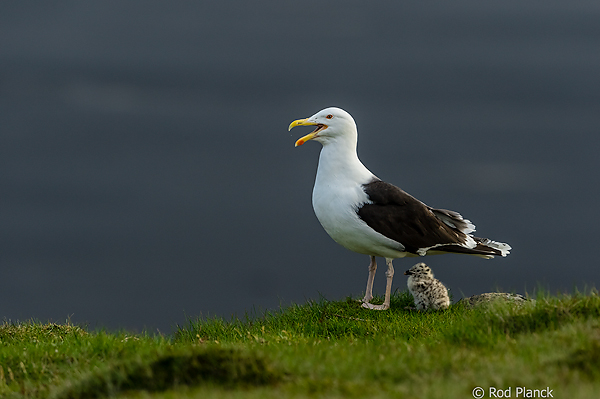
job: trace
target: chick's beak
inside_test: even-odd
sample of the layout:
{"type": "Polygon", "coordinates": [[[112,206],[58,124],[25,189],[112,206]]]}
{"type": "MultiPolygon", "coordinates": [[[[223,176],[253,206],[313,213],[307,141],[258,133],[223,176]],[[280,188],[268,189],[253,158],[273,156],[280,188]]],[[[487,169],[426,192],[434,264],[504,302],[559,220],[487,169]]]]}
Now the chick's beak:
{"type": "Polygon", "coordinates": [[[408,270],[404,272],[404,275],[412,275],[413,273],[409,270],[408,270]]]}
{"type": "Polygon", "coordinates": [[[296,147],[302,145],[307,141],[311,140],[317,137],[319,133],[327,128],[327,125],[316,123],[309,120],[309,118],[304,118],[306,119],[301,119],[293,121],[289,126],[288,131],[297,126],[318,126],[315,130],[307,135],[304,136],[297,140],[295,144],[296,147]]]}

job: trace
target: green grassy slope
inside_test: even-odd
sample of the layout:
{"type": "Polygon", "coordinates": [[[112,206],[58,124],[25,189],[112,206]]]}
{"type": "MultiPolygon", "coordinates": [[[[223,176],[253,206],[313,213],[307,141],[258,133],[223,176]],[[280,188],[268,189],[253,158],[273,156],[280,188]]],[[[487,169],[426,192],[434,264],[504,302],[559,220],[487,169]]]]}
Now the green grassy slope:
{"type": "Polygon", "coordinates": [[[411,296],[404,292],[394,295],[391,310],[382,312],[365,310],[354,300],[335,302],[322,301],[292,306],[284,310],[242,320],[204,319],[192,320],[170,337],[87,331],[72,325],[29,323],[0,325],[0,398],[86,398],[114,396],[124,398],[287,398],[324,397],[472,398],[474,388],[481,387],[485,398],[500,389],[514,397],[549,394],[557,398],[597,398],[600,391],[600,297],[594,293],[587,295],[543,296],[520,307],[502,303],[471,309],[457,304],[442,312],[417,312],[404,309],[411,304],[411,296]]]}

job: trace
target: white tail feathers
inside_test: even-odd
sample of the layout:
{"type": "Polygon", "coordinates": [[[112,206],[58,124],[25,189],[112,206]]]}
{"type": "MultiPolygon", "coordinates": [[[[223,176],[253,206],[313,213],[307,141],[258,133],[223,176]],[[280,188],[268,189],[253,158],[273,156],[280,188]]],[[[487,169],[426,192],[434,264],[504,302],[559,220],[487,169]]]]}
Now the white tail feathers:
{"type": "Polygon", "coordinates": [[[501,252],[501,256],[506,257],[509,253],[510,255],[511,246],[505,243],[503,243],[495,241],[485,238],[481,239],[480,244],[499,251],[501,252]]]}

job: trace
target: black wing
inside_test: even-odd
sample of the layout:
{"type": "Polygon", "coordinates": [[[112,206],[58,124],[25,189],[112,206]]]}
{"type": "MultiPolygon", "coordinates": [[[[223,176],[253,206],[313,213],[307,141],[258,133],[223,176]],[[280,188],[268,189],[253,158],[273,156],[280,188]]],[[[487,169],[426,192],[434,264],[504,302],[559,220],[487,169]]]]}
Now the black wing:
{"type": "MultiPolygon", "coordinates": [[[[449,248],[438,248],[450,252],[463,252],[472,253],[468,248],[460,247],[466,243],[466,234],[461,231],[465,227],[459,223],[466,224],[458,214],[452,211],[438,210],[431,208],[394,185],[378,180],[362,186],[372,203],[365,203],[358,211],[358,215],[367,225],[383,235],[400,243],[405,247],[407,252],[418,254],[418,250],[447,244],[449,248]],[[454,221],[454,227],[448,224],[450,219],[454,221]],[[442,219],[435,215],[442,215],[442,219]],[[445,216],[446,223],[442,220],[445,216]]],[[[484,252],[489,255],[489,250],[484,252]]]]}

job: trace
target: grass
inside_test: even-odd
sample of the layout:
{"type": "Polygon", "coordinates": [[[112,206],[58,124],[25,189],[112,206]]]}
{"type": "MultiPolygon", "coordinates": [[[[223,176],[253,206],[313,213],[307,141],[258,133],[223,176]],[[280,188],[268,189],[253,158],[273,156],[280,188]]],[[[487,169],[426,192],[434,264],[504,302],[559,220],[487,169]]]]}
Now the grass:
{"type": "Polygon", "coordinates": [[[242,319],[227,320],[216,318],[191,320],[169,337],[99,331],[89,332],[72,324],[8,323],[0,324],[0,398],[95,398],[106,397],[163,399],[172,398],[364,398],[471,398],[474,387],[483,387],[485,397],[490,397],[490,388],[510,390],[514,398],[518,387],[534,390],[551,389],[554,398],[596,398],[600,389],[600,297],[595,293],[551,296],[542,294],[534,301],[521,306],[499,303],[477,308],[455,305],[442,312],[417,312],[404,309],[413,301],[407,292],[394,294],[390,310],[382,312],[364,310],[352,299],[336,302],[322,300],[242,319]]]}

